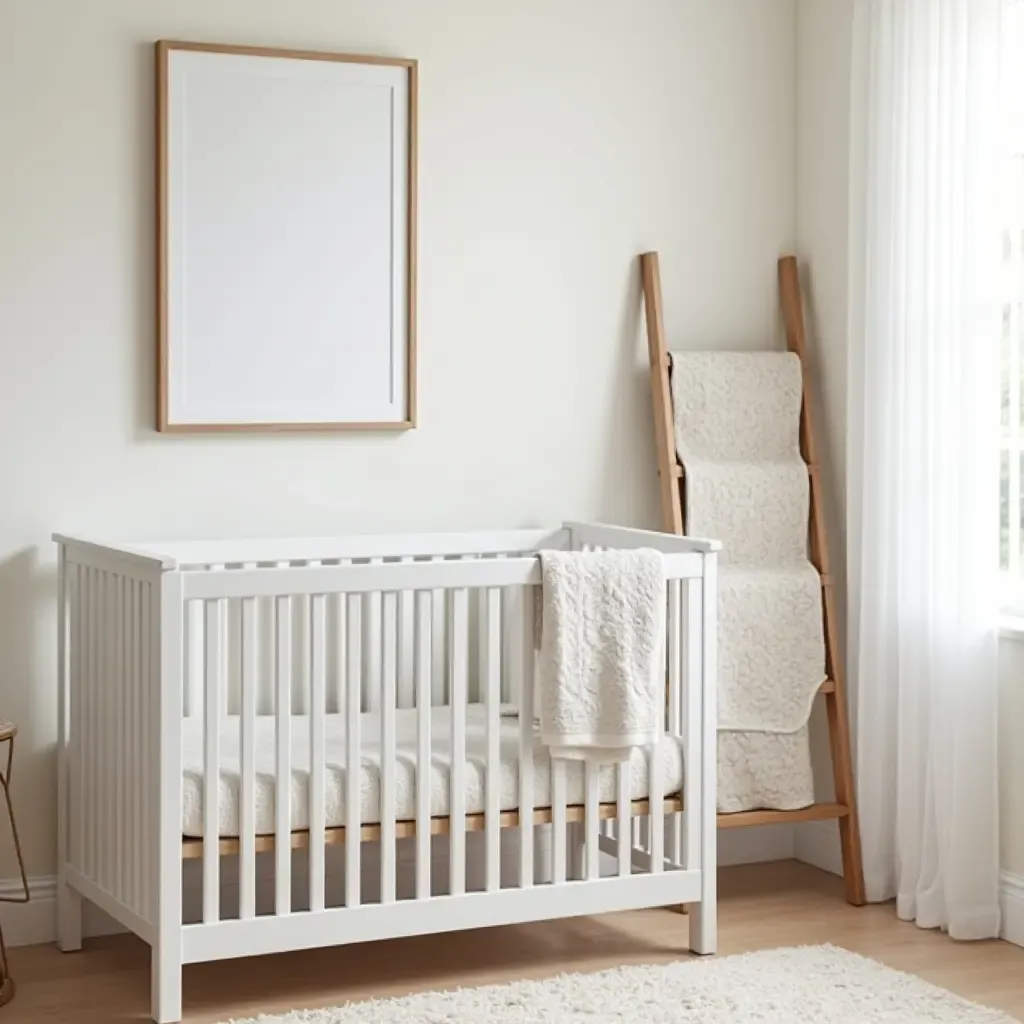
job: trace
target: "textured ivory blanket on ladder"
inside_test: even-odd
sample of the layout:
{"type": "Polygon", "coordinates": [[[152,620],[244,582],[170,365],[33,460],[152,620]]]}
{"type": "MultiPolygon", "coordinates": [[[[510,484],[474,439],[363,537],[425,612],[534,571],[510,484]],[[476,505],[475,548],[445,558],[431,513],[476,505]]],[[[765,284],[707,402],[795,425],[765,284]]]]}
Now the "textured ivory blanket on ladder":
{"type": "Polygon", "coordinates": [[[61,949],[80,949],[83,897],[152,945],[152,1016],[161,1024],[181,1020],[184,963],[657,905],[689,904],[690,948],[713,953],[716,941],[716,542],[602,526],[570,524],[559,529],[470,534],[121,545],[59,536],[58,912],[61,949]],[[661,738],[616,765],[551,759],[534,724],[535,616],[541,582],[540,550],[639,549],[660,551],[665,576],[664,719],[661,738]],[[199,897],[191,915],[182,889],[199,897]]]}
{"type": "Polygon", "coordinates": [[[808,557],[809,480],[799,445],[802,381],[800,359],[791,352],[676,352],[672,354],[671,378],[676,448],[685,473],[685,519],[688,532],[717,537],[723,544],[719,596],[720,673],[719,690],[718,804],[721,812],[736,812],[757,808],[792,810],[810,805],[815,799],[807,724],[815,695],[827,675],[820,578],[808,557]]]}

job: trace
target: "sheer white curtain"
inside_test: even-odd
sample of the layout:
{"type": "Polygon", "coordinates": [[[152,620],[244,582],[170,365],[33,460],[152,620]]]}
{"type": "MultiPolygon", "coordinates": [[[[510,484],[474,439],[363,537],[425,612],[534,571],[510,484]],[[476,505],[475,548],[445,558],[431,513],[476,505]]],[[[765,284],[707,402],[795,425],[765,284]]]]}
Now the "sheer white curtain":
{"type": "Polygon", "coordinates": [[[848,554],[850,585],[849,654],[855,699],[856,759],[866,881],[870,901],[895,898],[899,916],[967,940],[998,933],[997,669],[999,341],[1000,52],[1002,0],[857,0],[855,19],[851,176],[848,554]]]}

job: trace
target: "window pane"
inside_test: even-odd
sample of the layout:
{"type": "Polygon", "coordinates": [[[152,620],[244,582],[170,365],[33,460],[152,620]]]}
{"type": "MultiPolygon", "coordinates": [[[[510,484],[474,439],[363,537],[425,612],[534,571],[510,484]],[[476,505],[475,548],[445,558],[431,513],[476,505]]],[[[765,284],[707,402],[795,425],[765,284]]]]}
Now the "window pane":
{"type": "Polygon", "coordinates": [[[1009,429],[1010,389],[1010,305],[1005,304],[1003,310],[1003,319],[1001,343],[1001,425],[1005,434],[1009,429]]]}
{"type": "MultiPolygon", "coordinates": [[[[1024,431],[1024,373],[1022,369],[1024,365],[1024,323],[1024,304],[1019,300],[1013,304],[1013,314],[1011,318],[1013,335],[1010,340],[1010,344],[1014,347],[1016,356],[1015,364],[1018,393],[1019,422],[1018,435],[1024,431]]],[[[1024,290],[1021,286],[1020,276],[1024,266],[1019,257],[1014,269],[1015,284],[1019,296],[1024,290]]]]}
{"type": "Polygon", "coordinates": [[[1003,570],[1008,569],[1009,565],[1009,453],[1004,450],[1001,454],[1000,487],[1000,565],[1003,570]]]}
{"type": "Polygon", "coordinates": [[[1010,568],[1019,574],[1024,563],[1024,559],[1020,556],[1024,553],[1024,501],[1021,497],[1022,483],[1024,479],[1024,452],[1019,452],[1016,457],[1018,472],[1017,480],[1011,482],[1011,495],[1016,494],[1016,508],[1015,512],[1016,526],[1016,535],[1015,540],[1017,549],[1011,560],[1010,568]]]}

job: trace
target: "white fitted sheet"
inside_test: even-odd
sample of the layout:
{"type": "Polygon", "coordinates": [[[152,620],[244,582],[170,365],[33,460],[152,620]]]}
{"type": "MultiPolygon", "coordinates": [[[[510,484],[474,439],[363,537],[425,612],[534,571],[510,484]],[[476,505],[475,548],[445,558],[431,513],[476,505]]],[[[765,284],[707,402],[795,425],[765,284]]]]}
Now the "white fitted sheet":
{"type": "MultiPolygon", "coordinates": [[[[240,781],[240,717],[225,716],[220,727],[219,836],[232,837],[239,835],[240,781]]],[[[203,837],[203,721],[186,717],[183,723],[183,835],[203,837]]],[[[258,715],[256,722],[255,832],[270,834],[275,830],[275,718],[258,715]]],[[[345,826],[347,777],[344,716],[328,714],[325,727],[326,776],[325,783],[325,818],[327,827],[345,826]]],[[[415,709],[398,709],[396,715],[395,807],[397,820],[415,818],[417,761],[415,709]]],[[[360,784],[360,817],[363,824],[380,822],[381,715],[373,711],[360,715],[362,758],[360,784]]],[[[310,722],[308,716],[291,716],[291,830],[301,830],[309,827],[310,722]]],[[[473,703],[467,707],[465,785],[467,814],[484,811],[486,731],[485,706],[473,703]]],[[[449,814],[449,780],[451,764],[451,713],[449,707],[435,707],[431,713],[431,816],[449,814]]],[[[500,720],[500,809],[513,811],[518,805],[519,719],[504,716],[500,720]]],[[[678,794],[682,784],[682,752],[679,738],[664,736],[659,746],[664,795],[678,794]]],[[[549,753],[534,735],[534,807],[550,806],[551,778],[549,753]]],[[[631,798],[637,801],[650,795],[647,752],[635,749],[631,762],[631,798]]],[[[585,794],[584,763],[566,761],[567,803],[583,804],[585,794]]],[[[614,802],[617,791],[617,768],[607,764],[600,769],[600,801],[614,802]]]]}

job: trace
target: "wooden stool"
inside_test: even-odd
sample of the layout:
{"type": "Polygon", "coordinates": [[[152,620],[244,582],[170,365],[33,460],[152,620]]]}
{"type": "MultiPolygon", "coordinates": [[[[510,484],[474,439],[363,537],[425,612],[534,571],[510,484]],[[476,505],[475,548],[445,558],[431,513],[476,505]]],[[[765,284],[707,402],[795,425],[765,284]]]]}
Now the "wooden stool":
{"type": "MultiPolygon", "coordinates": [[[[10,795],[10,784],[14,750],[14,742],[18,727],[11,721],[0,719],[0,744],[8,743],[6,768],[0,771],[0,787],[2,787],[21,876],[24,896],[17,898],[6,897],[0,898],[0,902],[27,903],[30,896],[24,860],[10,795]]],[[[2,922],[0,922],[0,1008],[13,1000],[16,985],[10,975],[6,948],[3,937],[2,922]]]]}

